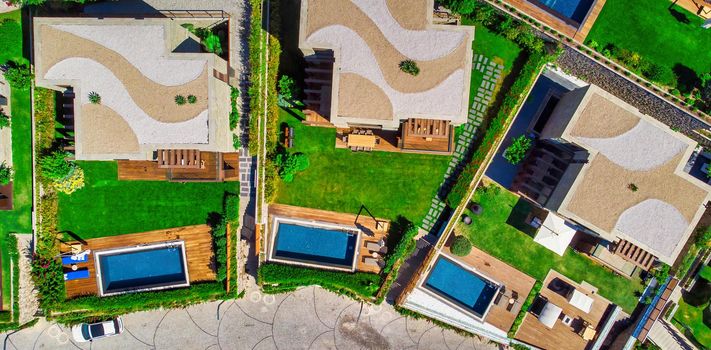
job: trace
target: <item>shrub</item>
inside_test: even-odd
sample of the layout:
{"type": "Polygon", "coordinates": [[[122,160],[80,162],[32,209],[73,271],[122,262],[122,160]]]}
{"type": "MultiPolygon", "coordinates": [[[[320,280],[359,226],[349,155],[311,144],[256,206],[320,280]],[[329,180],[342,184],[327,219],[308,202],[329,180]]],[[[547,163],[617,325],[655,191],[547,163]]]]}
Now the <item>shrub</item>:
{"type": "Polygon", "coordinates": [[[359,272],[352,273],[321,270],[295,266],[270,263],[260,265],[258,272],[258,279],[265,292],[278,292],[290,290],[303,286],[315,285],[319,285],[328,290],[338,293],[357,297],[363,299],[371,299],[377,291],[380,280],[380,276],[376,274],[359,272]]]}
{"type": "Polygon", "coordinates": [[[519,313],[514,321],[512,327],[509,331],[508,334],[510,338],[513,338],[521,324],[530,307],[542,288],[542,284],[541,281],[535,281],[534,285],[521,308],[519,313]]]}
{"type": "Polygon", "coordinates": [[[411,75],[416,76],[419,74],[420,70],[415,61],[411,60],[404,60],[399,63],[399,66],[400,70],[406,73],[411,75]]]}
{"type": "Polygon", "coordinates": [[[279,170],[279,175],[286,183],[292,182],[296,173],[306,170],[309,166],[309,159],[305,154],[301,153],[287,154],[289,153],[283,153],[276,156],[275,163],[279,170]]]}
{"type": "Polygon", "coordinates": [[[293,107],[296,105],[301,104],[297,101],[300,91],[295,81],[292,77],[283,74],[279,80],[278,87],[278,105],[282,107],[289,108],[293,107]]]}
{"type": "Polygon", "coordinates": [[[629,185],[628,183],[628,189],[632,191],[633,192],[639,191],[638,190],[638,186],[635,184],[634,183],[630,183],[629,185]]]}
{"type": "Polygon", "coordinates": [[[54,182],[54,186],[57,191],[67,194],[71,194],[77,190],[83,188],[85,183],[84,180],[84,174],[83,170],[79,166],[75,166],[69,176],[68,176],[61,180],[54,182]]]}
{"type": "Polygon", "coordinates": [[[101,102],[101,96],[97,93],[93,91],[91,92],[89,92],[88,97],[90,103],[95,104],[100,104],[101,102]]]}
{"type": "Polygon", "coordinates": [[[0,111],[0,130],[6,127],[9,127],[10,125],[10,117],[1,110],[0,111]]]}
{"type": "Polygon", "coordinates": [[[413,252],[416,247],[416,242],[414,238],[418,233],[418,227],[411,224],[406,229],[400,240],[393,250],[388,256],[386,260],[385,265],[382,270],[383,275],[391,272],[398,261],[405,259],[413,252]]]}
{"type": "Polygon", "coordinates": [[[219,36],[209,31],[203,40],[202,38],[202,44],[204,48],[207,52],[213,53],[218,55],[222,55],[223,51],[221,43],[219,36]]]}
{"type": "Polygon", "coordinates": [[[184,105],[186,102],[186,98],[182,95],[176,95],[174,98],[175,103],[178,105],[184,105]]]}
{"type": "Polygon", "coordinates": [[[55,181],[58,180],[62,180],[70,175],[75,166],[73,162],[71,162],[66,159],[69,155],[68,153],[60,151],[55,151],[45,156],[40,158],[39,162],[41,174],[44,178],[55,181]]]}
{"type": "Polygon", "coordinates": [[[470,0],[443,0],[441,3],[447,8],[453,11],[453,12],[465,15],[468,15],[474,12],[477,7],[477,2],[470,0]]]}
{"type": "Polygon", "coordinates": [[[215,254],[216,276],[217,281],[222,283],[226,280],[227,274],[226,266],[227,258],[227,237],[226,222],[224,217],[220,217],[220,220],[212,225],[211,233],[213,238],[213,246],[215,254]]]}
{"type": "Polygon", "coordinates": [[[0,186],[8,185],[12,180],[13,174],[12,168],[8,166],[4,161],[0,166],[0,186]]]}
{"type": "Polygon", "coordinates": [[[35,254],[32,260],[31,267],[32,277],[38,292],[39,302],[42,309],[46,310],[63,302],[65,297],[65,289],[62,272],[62,266],[58,259],[51,257],[46,257],[35,254]]]}
{"type": "Polygon", "coordinates": [[[464,256],[468,255],[471,251],[472,247],[470,240],[466,237],[462,235],[456,235],[453,240],[450,249],[452,253],[457,256],[464,256]]]}
{"type": "Polygon", "coordinates": [[[237,103],[240,93],[239,89],[235,88],[236,87],[231,87],[231,111],[229,117],[230,129],[233,130],[238,127],[239,119],[239,113],[237,103]]]}
{"type": "Polygon", "coordinates": [[[191,104],[195,104],[197,100],[197,97],[194,95],[188,95],[187,100],[187,102],[191,104]]]}
{"type": "Polygon", "coordinates": [[[711,266],[705,265],[701,268],[701,269],[699,273],[699,277],[711,282],[711,266]]]}
{"type": "Polygon", "coordinates": [[[8,69],[4,73],[5,78],[12,87],[19,89],[24,90],[28,89],[31,85],[32,80],[33,76],[29,67],[25,65],[18,64],[14,62],[10,62],[8,69]]]}
{"type": "Polygon", "coordinates": [[[532,144],[532,140],[525,135],[521,135],[514,139],[512,144],[508,147],[506,149],[504,153],[504,158],[510,163],[514,165],[519,164],[525,157],[532,144]]]}
{"type": "Polygon", "coordinates": [[[239,150],[240,149],[242,145],[241,144],[241,139],[239,135],[233,134],[233,146],[235,150],[239,150]]]}

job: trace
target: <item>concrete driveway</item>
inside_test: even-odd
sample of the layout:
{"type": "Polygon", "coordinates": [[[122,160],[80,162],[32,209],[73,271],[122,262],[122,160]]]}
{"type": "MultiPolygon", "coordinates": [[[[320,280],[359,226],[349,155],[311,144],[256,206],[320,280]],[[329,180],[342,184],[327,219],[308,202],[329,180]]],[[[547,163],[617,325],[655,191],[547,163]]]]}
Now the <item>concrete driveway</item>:
{"type": "Polygon", "coordinates": [[[265,295],[258,291],[251,292],[238,301],[214,302],[197,305],[183,309],[160,310],[124,315],[125,332],[119,336],[99,340],[90,344],[73,342],[68,328],[41,320],[34,327],[4,335],[5,349],[121,349],[128,350],[151,349],[261,349],[447,349],[494,349],[498,347],[476,338],[461,336],[451,330],[444,330],[426,321],[402,317],[387,304],[376,306],[364,305],[316,287],[307,287],[292,293],[279,295],[265,295]]]}

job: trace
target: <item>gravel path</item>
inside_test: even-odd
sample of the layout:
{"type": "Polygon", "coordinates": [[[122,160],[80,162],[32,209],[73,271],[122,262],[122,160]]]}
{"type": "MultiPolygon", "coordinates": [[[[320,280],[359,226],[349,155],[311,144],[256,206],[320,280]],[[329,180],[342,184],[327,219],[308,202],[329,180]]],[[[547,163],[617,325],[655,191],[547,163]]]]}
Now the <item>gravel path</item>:
{"type": "Polygon", "coordinates": [[[707,147],[711,146],[711,142],[691,131],[703,128],[708,128],[708,126],[687,113],[679,109],[662,99],[640,87],[628,80],[584,55],[569,47],[565,47],[563,53],[557,61],[557,65],[565,71],[586,81],[592,83],[613,94],[635,107],[645,114],[649,115],[673,128],[677,128],[687,136],[707,147]]]}
{"type": "Polygon", "coordinates": [[[33,319],[39,308],[37,297],[37,291],[31,277],[31,270],[30,261],[32,253],[30,240],[31,241],[32,235],[28,234],[17,235],[19,258],[19,270],[20,275],[19,282],[19,323],[23,324],[33,319]]]}

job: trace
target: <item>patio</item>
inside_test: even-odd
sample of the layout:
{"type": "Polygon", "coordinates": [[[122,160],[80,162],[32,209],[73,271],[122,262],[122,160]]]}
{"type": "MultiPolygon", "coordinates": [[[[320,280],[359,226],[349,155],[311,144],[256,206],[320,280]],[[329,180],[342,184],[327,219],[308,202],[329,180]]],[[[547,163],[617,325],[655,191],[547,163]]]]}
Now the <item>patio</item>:
{"type": "MultiPolygon", "coordinates": [[[[82,250],[90,249],[92,251],[87,262],[81,263],[80,268],[87,267],[89,274],[88,278],[65,281],[66,297],[69,299],[85,295],[98,295],[98,290],[94,257],[94,251],[174,240],[183,240],[185,244],[185,251],[190,280],[191,283],[203,281],[214,281],[216,277],[213,265],[213,246],[211,228],[207,225],[195,225],[161,230],[99,238],[87,239],[84,243],[76,242],[67,242],[60,247],[63,254],[71,254],[71,245],[79,243],[82,250]]],[[[70,270],[66,265],[64,270],[70,270]]]]}

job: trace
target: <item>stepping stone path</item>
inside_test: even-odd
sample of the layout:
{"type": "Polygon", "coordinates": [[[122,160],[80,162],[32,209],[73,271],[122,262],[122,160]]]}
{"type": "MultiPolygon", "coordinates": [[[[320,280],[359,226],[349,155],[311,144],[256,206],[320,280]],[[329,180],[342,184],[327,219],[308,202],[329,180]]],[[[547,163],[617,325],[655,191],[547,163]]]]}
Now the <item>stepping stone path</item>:
{"type": "MultiPolygon", "coordinates": [[[[484,74],[483,80],[478,89],[469,112],[468,122],[464,124],[463,131],[457,139],[454,153],[447,170],[445,176],[438,193],[448,193],[456,180],[455,174],[458,174],[458,170],[462,170],[468,161],[464,158],[472,149],[477,131],[483,120],[486,111],[492,99],[494,90],[501,78],[504,66],[494,62],[487,57],[478,54],[474,56],[474,69],[484,74]]],[[[442,213],[446,205],[442,199],[436,194],[431,203],[431,206],[422,224],[422,228],[427,231],[431,231],[442,213]]]]}
{"type": "Polygon", "coordinates": [[[250,156],[247,147],[240,149],[239,163],[240,183],[240,197],[249,197],[251,193],[254,174],[252,170],[253,166],[255,162],[255,158],[250,156]]]}

